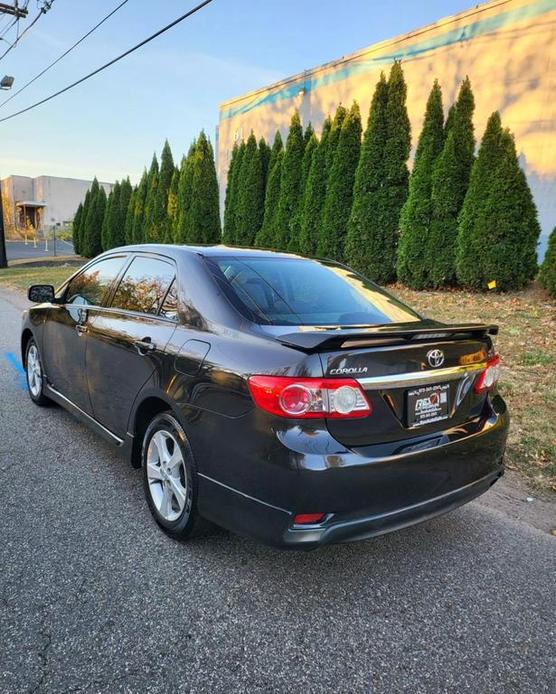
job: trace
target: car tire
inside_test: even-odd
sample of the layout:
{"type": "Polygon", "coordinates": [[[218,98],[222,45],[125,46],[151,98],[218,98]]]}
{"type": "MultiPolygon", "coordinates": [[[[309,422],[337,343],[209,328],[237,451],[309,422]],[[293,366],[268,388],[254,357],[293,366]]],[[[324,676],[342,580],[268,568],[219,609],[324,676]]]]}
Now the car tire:
{"type": "Polygon", "coordinates": [[[206,533],[211,525],[199,516],[197,509],[198,489],[197,471],[192,452],[183,429],[175,417],[166,412],[155,416],[145,431],[143,440],[141,457],[144,491],[151,513],[158,524],[169,536],[183,541],[206,533]]]}
{"type": "Polygon", "coordinates": [[[27,343],[25,354],[25,369],[28,391],[31,399],[37,406],[48,406],[52,401],[44,394],[45,381],[44,372],[38,346],[33,337],[27,343]]]}

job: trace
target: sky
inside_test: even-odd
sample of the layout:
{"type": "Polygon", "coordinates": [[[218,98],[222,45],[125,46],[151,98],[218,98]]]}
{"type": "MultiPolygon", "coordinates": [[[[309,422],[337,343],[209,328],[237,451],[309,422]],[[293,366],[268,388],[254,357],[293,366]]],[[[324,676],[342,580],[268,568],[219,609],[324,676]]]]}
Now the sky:
{"type": "MultiPolygon", "coordinates": [[[[384,2],[365,0],[214,0],[211,4],[124,60],[52,101],[0,125],[0,178],[9,175],[49,175],[112,181],[129,175],[134,183],[167,137],[177,161],[202,128],[214,140],[220,102],[251,90],[466,9],[473,4],[470,0],[391,0],[384,2]]],[[[69,84],[132,46],[194,6],[197,2],[130,0],[112,18],[54,68],[5,106],[1,103],[11,92],[0,92],[0,115],[8,115],[69,84]]],[[[0,73],[15,76],[14,90],[24,84],[119,4],[119,0],[54,0],[51,10],[42,16],[16,47],[0,62],[0,73]]],[[[36,15],[36,0],[29,1],[29,19],[36,15]]],[[[3,38],[13,40],[13,31],[3,38]]],[[[29,21],[21,21],[21,31],[29,21]]]]}

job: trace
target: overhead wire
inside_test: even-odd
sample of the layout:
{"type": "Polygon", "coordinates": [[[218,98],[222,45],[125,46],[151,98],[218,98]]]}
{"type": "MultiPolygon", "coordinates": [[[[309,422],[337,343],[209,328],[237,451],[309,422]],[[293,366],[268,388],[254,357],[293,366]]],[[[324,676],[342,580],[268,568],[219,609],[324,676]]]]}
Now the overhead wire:
{"type": "Polygon", "coordinates": [[[45,0],[42,7],[40,8],[39,12],[31,22],[31,23],[27,25],[21,34],[19,34],[19,21],[20,20],[16,19],[18,30],[18,34],[15,41],[0,55],[0,60],[2,60],[19,42],[28,31],[35,25],[39,18],[45,14],[51,7],[54,1],[55,0],[45,0]]]}
{"type": "Polygon", "coordinates": [[[129,55],[150,42],[159,36],[194,14],[209,4],[214,0],[205,0],[190,10],[128,50],[81,78],[63,88],[25,108],[11,114],[0,119],[0,123],[4,122],[29,111],[49,101],[91,78],[129,55]]]}
{"type": "Polygon", "coordinates": [[[103,24],[122,7],[130,0],[123,0],[109,13],[105,16],[94,26],[71,46],[53,61],[16,91],[0,104],[0,108],[1,108],[18,95],[64,58],[103,24]]]}

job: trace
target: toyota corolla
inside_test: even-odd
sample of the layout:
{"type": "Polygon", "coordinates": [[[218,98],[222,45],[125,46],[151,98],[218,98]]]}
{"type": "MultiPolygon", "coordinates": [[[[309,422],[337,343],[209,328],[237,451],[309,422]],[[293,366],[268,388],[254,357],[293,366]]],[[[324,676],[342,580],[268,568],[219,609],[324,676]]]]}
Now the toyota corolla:
{"type": "Polygon", "coordinates": [[[473,323],[451,325],[424,317],[346,266],[287,254],[234,248],[145,245],[115,249],[92,260],[56,290],[47,284],[29,288],[29,299],[37,304],[24,313],[21,348],[31,399],[38,405],[59,403],[121,450],[133,466],[142,469],[146,499],[156,522],[169,534],[182,540],[194,536],[206,521],[281,546],[310,548],[329,543],[364,539],[414,524],[459,506],[484,493],[503,473],[503,458],[509,420],[506,405],[496,389],[501,364],[492,342],[497,326],[473,323]]]}

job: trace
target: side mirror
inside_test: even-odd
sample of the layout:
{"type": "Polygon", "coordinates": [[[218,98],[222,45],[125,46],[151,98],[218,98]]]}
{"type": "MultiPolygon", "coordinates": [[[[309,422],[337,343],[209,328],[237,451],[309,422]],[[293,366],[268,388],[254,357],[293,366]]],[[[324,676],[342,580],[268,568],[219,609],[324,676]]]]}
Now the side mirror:
{"type": "Polygon", "coordinates": [[[53,302],[55,298],[55,291],[53,285],[31,285],[28,290],[28,299],[34,303],[38,303],[53,302]]]}

